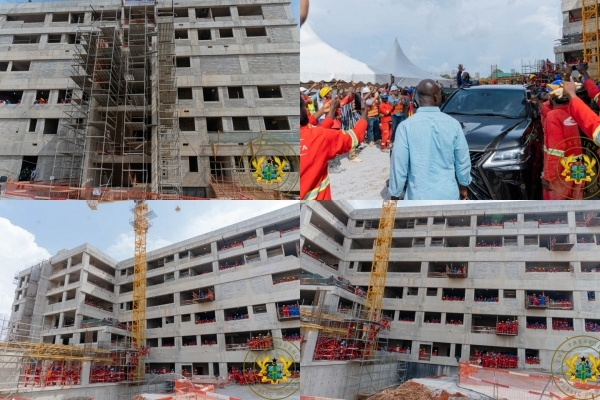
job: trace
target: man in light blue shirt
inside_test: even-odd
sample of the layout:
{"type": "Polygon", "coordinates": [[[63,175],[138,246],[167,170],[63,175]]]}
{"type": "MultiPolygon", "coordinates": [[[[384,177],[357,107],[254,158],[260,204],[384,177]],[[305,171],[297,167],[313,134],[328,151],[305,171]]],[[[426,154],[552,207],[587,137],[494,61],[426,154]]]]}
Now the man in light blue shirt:
{"type": "Polygon", "coordinates": [[[440,87],[432,80],[428,79],[420,82],[416,89],[420,106],[416,113],[398,126],[391,160],[389,189],[392,199],[400,198],[404,195],[405,200],[455,200],[467,198],[467,187],[471,182],[470,170],[471,166],[468,146],[460,124],[454,119],[440,111],[439,106],[442,102],[442,93],[440,87]],[[403,192],[406,184],[406,193],[403,192]]]}

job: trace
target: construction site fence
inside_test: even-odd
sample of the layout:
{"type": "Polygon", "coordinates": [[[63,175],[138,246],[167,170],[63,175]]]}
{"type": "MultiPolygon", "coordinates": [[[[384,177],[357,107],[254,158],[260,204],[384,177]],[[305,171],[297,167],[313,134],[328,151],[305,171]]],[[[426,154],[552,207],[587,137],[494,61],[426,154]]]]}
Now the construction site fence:
{"type": "Polygon", "coordinates": [[[5,195],[18,197],[22,197],[28,199],[51,200],[95,200],[101,202],[128,200],[166,200],[171,199],[194,200],[207,199],[198,197],[169,195],[143,191],[132,188],[82,188],[70,186],[62,186],[55,183],[47,182],[38,182],[34,183],[24,182],[6,182],[5,195]]]}
{"type": "MultiPolygon", "coordinates": [[[[530,373],[521,371],[483,367],[476,364],[460,362],[459,386],[476,391],[496,399],[525,400],[538,400],[542,399],[547,400],[551,399],[556,400],[571,400],[577,397],[563,393],[559,387],[563,387],[569,384],[561,378],[554,378],[550,375],[538,373],[530,373]]],[[[593,398],[591,397],[580,397],[583,398],[593,398]]]]}

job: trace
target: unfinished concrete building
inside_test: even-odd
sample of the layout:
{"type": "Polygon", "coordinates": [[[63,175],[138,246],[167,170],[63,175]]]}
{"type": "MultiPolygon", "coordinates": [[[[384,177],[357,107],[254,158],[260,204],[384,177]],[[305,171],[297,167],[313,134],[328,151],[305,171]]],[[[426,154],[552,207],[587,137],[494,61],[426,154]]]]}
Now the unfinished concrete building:
{"type": "Polygon", "coordinates": [[[249,198],[252,191],[267,190],[292,195],[298,191],[298,167],[297,152],[299,124],[297,91],[299,67],[299,37],[289,1],[267,0],[257,2],[244,0],[198,2],[191,0],[100,0],[84,4],[80,2],[7,3],[0,6],[0,103],[0,175],[11,181],[29,181],[32,169],[37,171],[35,181],[42,185],[105,189],[116,188],[174,196],[249,198]],[[270,163],[279,168],[274,186],[258,181],[253,173],[270,163]],[[286,161],[285,165],[276,164],[275,156],[286,161]]]}
{"type": "Polygon", "coordinates": [[[582,0],[561,0],[562,26],[562,37],[557,43],[554,49],[555,57],[557,63],[575,63],[583,60],[584,46],[583,42],[582,7],[582,0]]]}
{"type": "MultiPolygon", "coordinates": [[[[265,346],[255,345],[258,338],[279,339],[299,347],[299,317],[287,312],[288,308],[297,306],[299,289],[299,205],[293,205],[147,253],[147,280],[146,337],[149,353],[146,357],[146,380],[170,372],[196,378],[221,376],[224,380],[233,369],[242,370],[247,357],[265,346]]],[[[0,346],[0,393],[25,393],[28,398],[57,398],[83,396],[99,398],[132,398],[126,390],[130,369],[138,352],[131,350],[130,331],[133,283],[133,260],[116,261],[88,243],[72,249],[61,251],[47,261],[22,271],[14,278],[17,285],[10,323],[3,328],[0,346]],[[92,358],[81,363],[75,354],[65,354],[60,361],[43,359],[31,349],[18,357],[5,345],[7,338],[16,342],[37,340],[44,352],[60,351],[60,345],[72,345],[85,351],[92,358]],[[62,371],[53,379],[45,371],[62,371]],[[74,360],[67,366],[60,363],[74,360]]]]}
{"type": "MultiPolygon", "coordinates": [[[[597,255],[600,248],[600,219],[597,205],[593,202],[557,202],[544,203],[530,202],[432,206],[402,206],[397,209],[382,312],[389,320],[389,330],[380,330],[377,359],[399,361],[395,369],[409,378],[430,375],[456,375],[459,361],[494,367],[547,373],[555,350],[568,338],[577,335],[595,335],[600,330],[599,305],[596,300],[600,267],[597,255]],[[487,352],[502,356],[502,363],[487,365],[487,352]]],[[[350,399],[367,387],[375,391],[390,383],[395,371],[382,370],[389,378],[387,382],[378,381],[377,375],[361,369],[361,334],[352,334],[359,330],[365,319],[360,313],[365,302],[380,214],[380,209],[355,209],[347,202],[304,202],[301,211],[301,265],[310,275],[302,276],[300,289],[305,343],[302,348],[302,389],[305,394],[350,399]]]]}

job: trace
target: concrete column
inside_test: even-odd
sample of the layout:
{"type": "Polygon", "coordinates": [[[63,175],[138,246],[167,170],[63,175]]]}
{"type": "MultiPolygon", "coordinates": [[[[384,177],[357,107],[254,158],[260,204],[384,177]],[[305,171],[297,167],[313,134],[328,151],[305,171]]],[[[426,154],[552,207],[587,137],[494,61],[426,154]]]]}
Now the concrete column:
{"type": "Polygon", "coordinates": [[[72,257],[69,257],[67,260],[67,269],[71,268],[72,266],[72,257]]]}
{"type": "Polygon", "coordinates": [[[301,365],[306,365],[312,363],[318,335],[318,330],[307,330],[306,333],[305,342],[301,346],[301,365]]]}
{"type": "Polygon", "coordinates": [[[60,301],[64,302],[67,301],[67,291],[63,291],[65,292],[62,292],[62,300],[60,301]]]}
{"type": "Polygon", "coordinates": [[[59,315],[59,321],[58,328],[62,328],[64,323],[64,312],[61,312],[59,315]]]}
{"type": "Polygon", "coordinates": [[[266,261],[268,257],[266,248],[261,248],[260,250],[259,248],[259,253],[261,261],[266,261]]]}
{"type": "Polygon", "coordinates": [[[568,212],[567,213],[567,220],[568,226],[571,228],[575,228],[576,226],[575,213],[574,211],[570,211],[568,212]]]}
{"type": "MultiPolygon", "coordinates": [[[[219,372],[219,376],[224,376],[226,377],[228,372],[227,367],[227,363],[225,362],[219,362],[218,364],[219,372]]],[[[214,365],[213,367],[213,372],[212,376],[216,375],[216,371],[214,371],[214,365]]],[[[211,362],[209,365],[212,364],[211,362]]]]}
{"type": "Polygon", "coordinates": [[[83,386],[85,386],[89,385],[90,375],[91,365],[91,361],[85,361],[82,363],[81,378],[81,382],[83,386]]]}
{"type": "MultiPolygon", "coordinates": [[[[208,364],[208,375],[214,377],[214,370],[213,363],[211,362],[206,363],[208,364]]],[[[205,372],[204,370],[203,372],[205,372]]]]}
{"type": "Polygon", "coordinates": [[[176,292],[172,295],[174,295],[174,304],[177,306],[175,307],[179,306],[180,302],[180,293],[178,292],[176,292]]]}
{"type": "Polygon", "coordinates": [[[472,215],[471,217],[471,221],[470,225],[471,229],[472,229],[476,228],[477,224],[477,215],[472,215]]]}

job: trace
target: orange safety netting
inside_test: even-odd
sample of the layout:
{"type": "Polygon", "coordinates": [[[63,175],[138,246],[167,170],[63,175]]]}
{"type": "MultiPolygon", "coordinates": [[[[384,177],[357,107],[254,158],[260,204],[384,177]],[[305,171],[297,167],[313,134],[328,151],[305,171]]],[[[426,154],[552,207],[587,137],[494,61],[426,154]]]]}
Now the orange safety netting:
{"type": "Polygon", "coordinates": [[[203,199],[198,197],[184,196],[162,195],[158,193],[150,192],[146,192],[130,188],[82,188],[69,186],[51,185],[48,183],[38,183],[32,184],[28,182],[6,182],[5,195],[34,199],[63,200],[96,200],[103,202],[125,200],[143,200],[180,199],[192,200],[203,199]]]}
{"type": "Polygon", "coordinates": [[[559,389],[556,382],[548,375],[514,371],[504,369],[490,368],[464,363],[459,363],[460,367],[459,378],[459,386],[466,388],[471,389],[489,396],[496,396],[500,399],[523,400],[539,400],[543,392],[543,399],[572,400],[572,397],[569,397],[559,389]]]}

